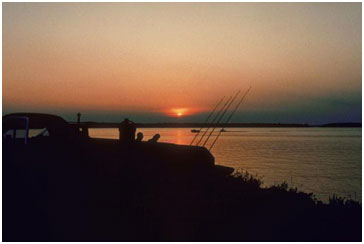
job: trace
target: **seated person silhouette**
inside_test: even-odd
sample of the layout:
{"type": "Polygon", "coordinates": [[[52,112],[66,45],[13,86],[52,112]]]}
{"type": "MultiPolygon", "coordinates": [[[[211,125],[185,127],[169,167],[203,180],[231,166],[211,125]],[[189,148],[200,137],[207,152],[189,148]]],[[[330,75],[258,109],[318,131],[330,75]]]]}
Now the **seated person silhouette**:
{"type": "Polygon", "coordinates": [[[153,143],[157,143],[158,139],[160,138],[160,134],[156,134],[153,136],[154,137],[149,140],[148,141],[148,142],[153,143]]]}
{"type": "Polygon", "coordinates": [[[136,142],[141,142],[144,136],[143,137],[143,133],[140,132],[138,133],[137,134],[136,142]]]}

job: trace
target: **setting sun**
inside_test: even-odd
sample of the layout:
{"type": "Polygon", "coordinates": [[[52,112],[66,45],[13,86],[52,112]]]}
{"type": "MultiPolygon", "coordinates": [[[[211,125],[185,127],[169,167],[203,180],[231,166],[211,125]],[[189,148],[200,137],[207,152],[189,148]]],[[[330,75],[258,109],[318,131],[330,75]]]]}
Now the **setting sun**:
{"type": "Polygon", "coordinates": [[[186,108],[175,108],[177,109],[172,109],[171,112],[172,116],[181,117],[187,113],[188,113],[188,109],[186,108]]]}
{"type": "Polygon", "coordinates": [[[165,110],[165,114],[172,117],[182,117],[187,116],[193,114],[193,111],[191,109],[185,108],[173,108],[165,110]]]}
{"type": "Polygon", "coordinates": [[[176,118],[182,117],[186,117],[199,113],[206,111],[206,109],[205,108],[197,107],[179,107],[175,108],[168,108],[161,110],[161,112],[170,117],[178,117],[176,118]]]}

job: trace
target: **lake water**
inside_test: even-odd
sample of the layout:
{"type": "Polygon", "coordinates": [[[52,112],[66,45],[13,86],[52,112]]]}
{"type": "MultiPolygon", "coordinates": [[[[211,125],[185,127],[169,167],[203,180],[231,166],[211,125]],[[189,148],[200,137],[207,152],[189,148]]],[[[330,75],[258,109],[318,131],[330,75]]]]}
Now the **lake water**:
{"type": "MultiPolygon", "coordinates": [[[[226,128],[227,132],[223,132],[211,151],[217,164],[233,167],[237,170],[247,170],[251,173],[263,177],[264,185],[268,186],[286,181],[289,185],[306,192],[313,192],[318,199],[327,202],[329,197],[334,193],[340,196],[361,201],[362,183],[362,128],[226,128]]],[[[140,128],[136,132],[143,132],[145,141],[149,139],[157,132],[161,135],[160,141],[189,145],[196,133],[191,133],[190,128],[140,128]]],[[[118,138],[118,129],[90,129],[90,136],[101,138],[118,138]]],[[[213,136],[209,142],[213,142],[213,136]]]]}

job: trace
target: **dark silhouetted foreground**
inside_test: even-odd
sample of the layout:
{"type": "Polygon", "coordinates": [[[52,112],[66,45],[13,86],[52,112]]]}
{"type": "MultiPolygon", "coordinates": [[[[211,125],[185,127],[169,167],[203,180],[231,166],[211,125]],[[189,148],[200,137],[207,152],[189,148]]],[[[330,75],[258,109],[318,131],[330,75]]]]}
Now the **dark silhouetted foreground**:
{"type": "MultiPolygon", "coordinates": [[[[265,188],[261,188],[261,181],[248,174],[226,175],[227,168],[214,166],[213,158],[204,148],[158,143],[139,142],[122,144],[117,140],[92,139],[82,134],[72,134],[73,129],[69,128],[62,121],[54,122],[47,130],[52,136],[48,136],[43,132],[36,137],[30,138],[26,145],[23,140],[13,139],[3,134],[3,241],[361,241],[361,204],[334,197],[328,205],[315,201],[311,195],[287,188],[286,184],[265,188]]],[[[44,127],[44,120],[29,125],[35,127],[44,127]]],[[[11,127],[3,122],[3,127],[11,127]]],[[[57,119],[45,117],[51,120],[57,119]]]]}

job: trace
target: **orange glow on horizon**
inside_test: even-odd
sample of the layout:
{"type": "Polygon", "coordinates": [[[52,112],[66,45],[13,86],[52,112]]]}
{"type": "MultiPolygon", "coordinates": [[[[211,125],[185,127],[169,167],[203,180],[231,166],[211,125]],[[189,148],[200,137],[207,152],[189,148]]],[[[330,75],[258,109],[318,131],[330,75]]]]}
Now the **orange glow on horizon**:
{"type": "Polygon", "coordinates": [[[172,109],[167,109],[163,111],[162,112],[168,116],[171,117],[183,117],[192,115],[197,113],[203,111],[202,109],[192,108],[170,108],[172,109]]]}
{"type": "Polygon", "coordinates": [[[189,111],[190,113],[189,109],[185,108],[174,108],[173,110],[172,108],[168,115],[174,117],[182,117],[182,116],[190,114],[189,111]]]}

